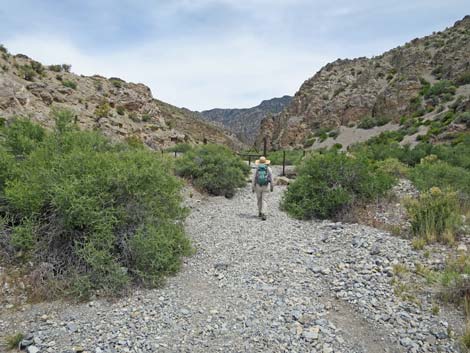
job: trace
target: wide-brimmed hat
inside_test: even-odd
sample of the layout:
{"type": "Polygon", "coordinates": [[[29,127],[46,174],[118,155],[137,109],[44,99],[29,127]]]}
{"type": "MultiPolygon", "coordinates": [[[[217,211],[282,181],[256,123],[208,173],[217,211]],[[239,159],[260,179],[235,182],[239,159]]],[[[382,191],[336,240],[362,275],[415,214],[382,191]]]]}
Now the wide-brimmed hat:
{"type": "Polygon", "coordinates": [[[255,163],[256,165],[263,164],[269,165],[271,162],[271,161],[266,159],[266,157],[262,156],[261,155],[260,159],[255,161],[255,163]]]}

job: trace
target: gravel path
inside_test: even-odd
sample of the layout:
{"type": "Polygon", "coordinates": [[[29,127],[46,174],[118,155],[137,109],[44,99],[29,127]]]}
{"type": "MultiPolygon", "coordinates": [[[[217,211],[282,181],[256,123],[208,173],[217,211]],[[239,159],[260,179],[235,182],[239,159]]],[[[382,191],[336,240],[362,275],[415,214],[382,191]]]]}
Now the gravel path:
{"type": "Polygon", "coordinates": [[[401,262],[411,265],[419,258],[406,241],[365,226],[325,222],[308,222],[293,220],[277,208],[285,187],[276,187],[269,200],[268,220],[264,222],[255,217],[255,196],[247,186],[232,199],[218,197],[190,201],[192,212],[187,221],[187,230],[197,250],[195,255],[187,259],[183,270],[176,276],[169,279],[164,287],[156,290],[136,291],[130,296],[111,303],[103,300],[77,305],[54,303],[35,305],[21,311],[0,314],[0,332],[9,333],[18,331],[31,332],[34,336],[34,345],[42,352],[257,352],[456,352],[455,343],[448,335],[448,323],[441,317],[431,315],[431,299],[425,299],[418,305],[398,298],[392,290],[392,265],[401,262]]]}

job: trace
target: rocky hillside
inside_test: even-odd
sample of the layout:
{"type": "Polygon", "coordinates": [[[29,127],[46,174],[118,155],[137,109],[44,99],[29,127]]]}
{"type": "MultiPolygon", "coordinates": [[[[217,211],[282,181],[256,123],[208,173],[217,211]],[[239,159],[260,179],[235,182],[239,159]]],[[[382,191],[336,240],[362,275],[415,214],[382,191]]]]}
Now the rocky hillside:
{"type": "Polygon", "coordinates": [[[0,116],[7,119],[14,116],[26,116],[47,127],[53,124],[50,113],[53,108],[67,108],[75,111],[77,124],[84,129],[98,129],[110,137],[124,139],[139,139],[153,149],[161,149],[179,142],[198,143],[205,139],[209,142],[224,144],[239,149],[242,145],[235,136],[216,126],[196,118],[195,113],[154,99],[149,88],[142,84],[129,83],[117,78],[107,78],[97,75],[89,77],[72,74],[69,65],[57,65],[45,66],[22,54],[12,55],[0,45],[0,116]]]}
{"type": "Polygon", "coordinates": [[[268,116],[279,113],[291,102],[292,97],[287,95],[282,97],[263,101],[257,106],[251,108],[241,109],[215,109],[202,111],[201,114],[204,119],[209,121],[218,123],[233,133],[244,142],[248,144],[253,144],[258,134],[261,121],[268,116]]]}
{"type": "Polygon", "coordinates": [[[420,116],[435,111],[444,110],[449,102],[455,99],[456,86],[468,96],[468,90],[463,87],[470,83],[470,16],[466,16],[452,27],[420,39],[416,38],[404,45],[376,57],[338,60],[325,66],[311,78],[304,82],[288,107],[278,115],[265,118],[262,122],[264,134],[257,137],[259,142],[266,136],[273,148],[289,148],[312,146],[314,138],[326,130],[336,129],[341,126],[354,126],[365,119],[397,122],[403,116],[420,116]]]}

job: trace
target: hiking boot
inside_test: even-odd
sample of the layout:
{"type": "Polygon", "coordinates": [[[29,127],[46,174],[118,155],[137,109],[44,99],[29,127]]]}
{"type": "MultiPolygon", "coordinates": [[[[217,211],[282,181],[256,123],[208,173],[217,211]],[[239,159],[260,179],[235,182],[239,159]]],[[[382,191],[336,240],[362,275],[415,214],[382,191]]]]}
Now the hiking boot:
{"type": "Polygon", "coordinates": [[[259,211],[258,217],[261,218],[262,217],[262,213],[260,212],[259,211]]]}
{"type": "Polygon", "coordinates": [[[264,222],[266,219],[266,215],[265,214],[261,214],[261,218],[264,222]]]}

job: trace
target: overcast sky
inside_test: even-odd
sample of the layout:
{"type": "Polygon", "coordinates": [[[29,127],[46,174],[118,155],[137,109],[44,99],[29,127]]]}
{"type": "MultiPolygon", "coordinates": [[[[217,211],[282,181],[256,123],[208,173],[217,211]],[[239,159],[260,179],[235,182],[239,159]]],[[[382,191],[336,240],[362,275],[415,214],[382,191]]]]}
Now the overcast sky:
{"type": "Polygon", "coordinates": [[[0,0],[0,41],[13,53],[23,53],[46,64],[69,63],[76,74],[113,76],[149,85],[155,97],[176,105],[198,110],[220,107],[248,107],[256,105],[262,100],[287,94],[293,95],[302,83],[324,65],[336,59],[376,55],[412,39],[443,29],[470,12],[470,0],[355,0],[108,0],[0,0]]]}

